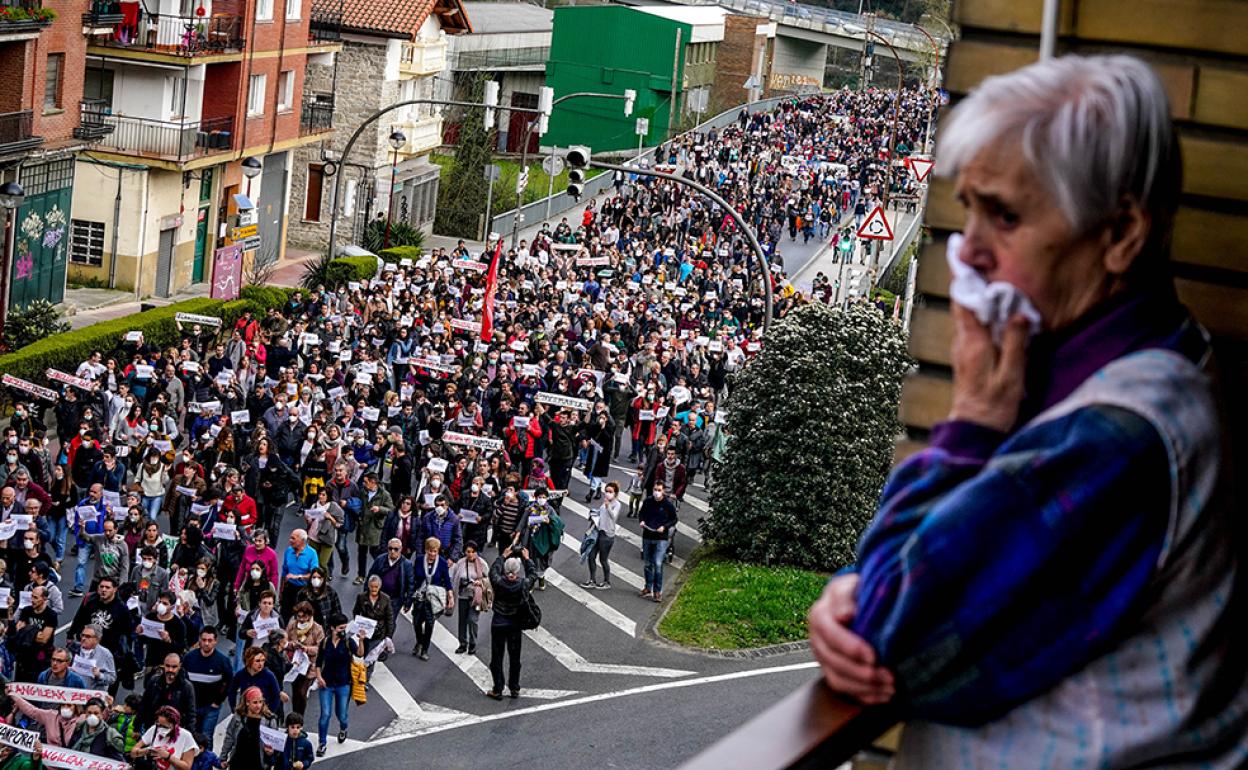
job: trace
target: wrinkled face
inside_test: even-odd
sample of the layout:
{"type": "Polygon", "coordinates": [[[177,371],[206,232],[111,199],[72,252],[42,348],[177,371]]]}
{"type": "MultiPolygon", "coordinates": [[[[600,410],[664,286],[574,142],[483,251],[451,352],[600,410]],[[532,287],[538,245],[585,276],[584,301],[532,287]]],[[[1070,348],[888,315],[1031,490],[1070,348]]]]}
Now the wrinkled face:
{"type": "Polygon", "coordinates": [[[972,267],[988,282],[1003,281],[1015,286],[1031,300],[1041,314],[1046,330],[1060,329],[1081,316],[1105,295],[1111,279],[1103,261],[1105,228],[1098,228],[1088,235],[1075,233],[1059,208],[1058,203],[1027,164],[1017,141],[1005,141],[986,148],[959,172],[954,192],[966,210],[965,238],[959,260],[972,267]]]}

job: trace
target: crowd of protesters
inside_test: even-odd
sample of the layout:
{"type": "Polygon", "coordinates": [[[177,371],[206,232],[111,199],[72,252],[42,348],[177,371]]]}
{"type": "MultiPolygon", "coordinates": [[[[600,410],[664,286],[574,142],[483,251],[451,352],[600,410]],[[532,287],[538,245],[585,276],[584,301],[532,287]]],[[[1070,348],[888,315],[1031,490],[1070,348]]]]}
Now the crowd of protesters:
{"type": "MultiPolygon", "coordinates": [[[[406,635],[413,655],[427,661],[437,617],[457,614],[458,654],[476,655],[480,615],[490,613],[491,698],[518,697],[522,630],[534,624],[532,591],[544,590],[551,557],[563,542],[565,501],[575,468],[583,474],[591,527],[581,548],[591,590],[612,591],[610,557],[621,517],[639,519],[645,575],[641,598],[660,601],[682,499],[693,480],[713,474],[726,444],[721,403],[732,377],[762,347],[762,280],[777,287],[776,316],[805,299],[788,288],[779,260],[785,237],[829,237],[844,216],[881,195],[893,98],[888,92],[840,93],[748,115],[720,130],[683,136],[659,149],[659,162],[715,188],[755,227],[773,264],[767,275],[726,213],[677,184],[618,174],[613,191],[516,248],[433,250],[417,259],[383,265],[373,280],[294,293],[284,306],[222,328],[207,322],[182,325],[179,345],[163,349],[132,333],[118,350],[95,353],[81,363],[53,403],[14,387],[0,470],[0,597],[10,620],[0,648],[0,672],[9,682],[0,710],[9,723],[39,732],[43,750],[54,747],[160,768],[271,766],[304,770],[326,751],[333,718],[339,743],[347,739],[350,703],[365,700],[370,671],[406,635]],[[313,688],[319,708],[315,750],[302,726],[313,688]],[[607,480],[611,464],[628,462],[627,483],[607,480]],[[233,714],[219,743],[213,735],[226,709],[233,714]]],[[[903,94],[902,147],[921,142],[925,95],[903,94]]]]}

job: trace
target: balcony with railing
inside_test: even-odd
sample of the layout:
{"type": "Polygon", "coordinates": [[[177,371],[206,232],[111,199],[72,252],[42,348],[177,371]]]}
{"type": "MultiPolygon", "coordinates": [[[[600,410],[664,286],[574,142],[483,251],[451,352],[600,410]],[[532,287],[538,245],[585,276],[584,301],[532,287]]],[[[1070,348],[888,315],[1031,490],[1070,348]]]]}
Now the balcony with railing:
{"type": "Polygon", "coordinates": [[[321,133],[332,132],[333,126],[334,102],[330,99],[318,99],[307,101],[303,104],[300,123],[300,136],[306,136],[321,133]]]}
{"type": "Polygon", "coordinates": [[[107,0],[93,0],[89,5],[88,11],[82,14],[84,33],[91,34],[107,34],[112,28],[125,22],[125,16],[122,12],[119,2],[107,0]]]}
{"type": "Polygon", "coordinates": [[[114,131],[114,126],[105,119],[112,112],[108,102],[102,99],[87,98],[80,101],[80,118],[79,125],[72,130],[75,138],[91,142],[97,142],[114,131]]]}
{"type": "Polygon", "coordinates": [[[400,58],[400,74],[410,76],[420,76],[434,74],[441,72],[445,69],[447,62],[447,44],[445,39],[439,39],[427,41],[422,40],[403,42],[400,58]]]}
{"type": "Polygon", "coordinates": [[[43,137],[32,135],[33,125],[33,111],[28,110],[0,114],[0,157],[13,155],[25,152],[35,148],[43,143],[43,137]]]}
{"type": "Polygon", "coordinates": [[[96,37],[95,44],[114,49],[188,57],[241,53],[244,47],[243,20],[238,14],[217,12],[210,15],[196,15],[154,14],[140,8],[137,18],[132,22],[119,24],[107,33],[96,37]]]}
{"type": "Polygon", "coordinates": [[[435,114],[423,117],[415,117],[395,126],[402,131],[407,139],[406,143],[398,149],[398,153],[403,156],[415,156],[424,154],[442,145],[442,118],[435,114]]]}
{"type": "Polygon", "coordinates": [[[234,150],[233,118],[228,116],[194,121],[174,122],[127,116],[105,114],[101,120],[113,130],[99,141],[99,149],[110,150],[118,153],[168,161],[183,162],[199,157],[234,150]]]}
{"type": "Polygon", "coordinates": [[[55,12],[44,8],[40,0],[0,0],[0,42],[30,39],[37,36],[41,30],[51,25],[55,17],[55,12]]]}
{"type": "Polygon", "coordinates": [[[342,37],[342,24],[343,18],[342,1],[335,2],[314,3],[310,12],[309,25],[309,41],[312,45],[341,42],[342,37]]]}
{"type": "Polygon", "coordinates": [[[544,70],[550,51],[550,46],[539,46],[503,49],[475,50],[459,51],[453,56],[450,68],[456,71],[544,70]]]}

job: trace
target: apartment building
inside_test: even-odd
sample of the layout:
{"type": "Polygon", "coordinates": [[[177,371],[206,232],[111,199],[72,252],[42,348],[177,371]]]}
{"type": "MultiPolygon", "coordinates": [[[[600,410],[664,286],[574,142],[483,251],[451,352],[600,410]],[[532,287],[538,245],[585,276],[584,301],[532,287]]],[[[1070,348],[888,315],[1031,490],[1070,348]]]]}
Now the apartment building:
{"type": "MultiPolygon", "coordinates": [[[[383,107],[405,100],[438,98],[435,82],[447,68],[448,37],[473,31],[461,0],[345,0],[342,6],[342,49],[336,67],[310,66],[307,79],[305,99],[324,93],[337,93],[337,131],[318,148],[305,147],[297,152],[292,183],[294,204],[290,233],[291,241],[307,248],[324,248],[327,244],[335,173],[344,175],[338,213],[338,244],[361,241],[367,222],[386,216],[420,227],[432,224],[437,198],[439,170],[427,156],[442,143],[442,110],[430,105],[412,105],[386,113],[363,133],[347,159],[341,156],[354,129],[383,107]]],[[[315,0],[318,8],[337,0],[315,0]]]]}
{"type": "Polygon", "coordinates": [[[212,280],[215,253],[236,243],[243,246],[246,264],[279,260],[285,251],[293,155],[300,147],[321,142],[333,129],[333,94],[305,98],[304,76],[311,65],[331,68],[339,50],[340,10],[326,6],[313,9],[311,0],[125,0],[107,4],[108,21],[84,29],[87,42],[82,84],[80,135],[89,143],[77,160],[69,261],[70,275],[147,295],[168,296],[190,285],[212,280]]]}

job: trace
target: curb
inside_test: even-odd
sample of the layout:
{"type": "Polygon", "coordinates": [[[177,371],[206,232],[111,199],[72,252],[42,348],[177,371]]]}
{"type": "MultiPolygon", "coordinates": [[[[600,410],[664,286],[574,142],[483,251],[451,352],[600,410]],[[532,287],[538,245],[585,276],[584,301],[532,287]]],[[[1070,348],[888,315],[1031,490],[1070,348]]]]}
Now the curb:
{"type": "Polygon", "coordinates": [[[720,659],[761,659],[781,656],[809,649],[809,640],[779,643],[756,648],[726,649],[707,648],[684,645],[669,639],[661,634],[658,628],[688,579],[689,570],[701,560],[704,549],[700,546],[687,559],[685,565],[670,583],[671,590],[667,591],[659,608],[646,623],[639,633],[638,637],[668,649],[720,659]]]}

